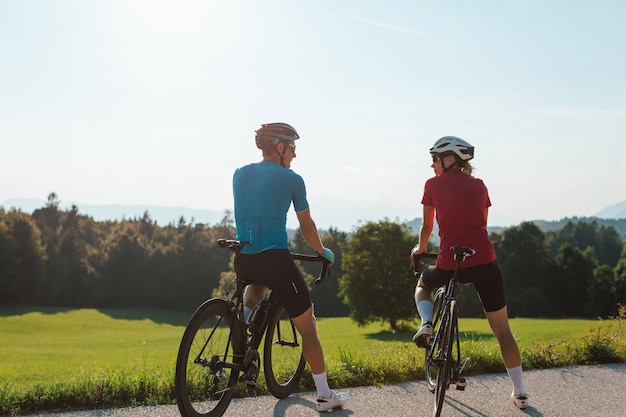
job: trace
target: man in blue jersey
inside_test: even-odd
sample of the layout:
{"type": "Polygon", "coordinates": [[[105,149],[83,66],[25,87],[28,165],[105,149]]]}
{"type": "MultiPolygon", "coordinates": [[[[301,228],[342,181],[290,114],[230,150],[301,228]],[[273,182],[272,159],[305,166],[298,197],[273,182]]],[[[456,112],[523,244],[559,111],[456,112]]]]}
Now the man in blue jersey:
{"type": "Polygon", "coordinates": [[[295,142],[299,137],[295,129],[286,123],[271,123],[262,125],[256,132],[256,146],[262,150],[263,158],[261,162],[249,164],[236,170],[233,178],[234,212],[238,240],[251,242],[243,248],[240,260],[240,274],[243,279],[254,284],[248,285],[244,293],[244,318],[248,319],[251,311],[270,288],[288,313],[302,338],[303,354],[311,369],[318,394],[317,407],[319,411],[327,411],[343,406],[347,401],[347,395],[330,389],[327,381],[322,347],[319,339],[308,288],[290,253],[286,224],[287,213],[292,203],[296,212],[302,235],[310,246],[320,255],[332,263],[334,259],[333,251],[323,246],[316,226],[311,216],[306,196],[306,190],[303,178],[290,169],[291,161],[296,157],[295,142]]]}

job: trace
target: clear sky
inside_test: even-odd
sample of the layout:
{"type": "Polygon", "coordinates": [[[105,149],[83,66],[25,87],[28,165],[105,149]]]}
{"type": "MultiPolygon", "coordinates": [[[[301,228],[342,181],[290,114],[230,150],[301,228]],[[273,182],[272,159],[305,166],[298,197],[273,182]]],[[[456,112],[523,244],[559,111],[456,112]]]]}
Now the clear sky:
{"type": "Polygon", "coordinates": [[[280,121],[292,124],[301,135],[292,168],[305,178],[313,218],[321,229],[333,226],[348,231],[360,221],[420,218],[423,182],[432,175],[428,150],[441,135],[457,135],[476,146],[475,174],[486,182],[492,199],[491,225],[591,215],[626,198],[626,1],[618,0],[455,0],[431,1],[409,0],[262,0],[150,1],[116,0],[0,0],[0,203],[11,198],[45,198],[55,191],[64,205],[79,204],[147,204],[223,211],[232,208],[231,178],[235,167],[261,159],[254,143],[254,131],[262,123],[280,121]]]}

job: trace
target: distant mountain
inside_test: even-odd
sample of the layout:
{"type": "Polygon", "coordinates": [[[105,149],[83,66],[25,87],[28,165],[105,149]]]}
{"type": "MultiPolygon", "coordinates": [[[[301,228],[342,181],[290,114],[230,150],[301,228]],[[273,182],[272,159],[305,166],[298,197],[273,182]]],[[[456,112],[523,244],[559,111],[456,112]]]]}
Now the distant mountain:
{"type": "MultiPolygon", "coordinates": [[[[539,220],[531,221],[543,232],[559,230],[571,222],[573,223],[584,222],[589,223],[596,222],[599,226],[614,227],[626,245],[626,218],[615,219],[611,219],[595,217],[573,217],[571,218],[566,218],[556,221],[551,221],[539,220]]],[[[418,234],[421,223],[421,218],[417,218],[407,223],[408,226],[411,227],[414,234],[418,234]]],[[[488,233],[500,233],[508,227],[498,226],[488,226],[488,233]]],[[[435,221],[433,232],[434,237],[438,235],[438,228],[435,221]]]]}
{"type": "MultiPolygon", "coordinates": [[[[140,218],[147,212],[152,220],[156,221],[158,225],[177,224],[182,215],[189,224],[193,219],[193,223],[218,224],[224,216],[224,212],[183,207],[170,207],[151,205],[99,205],[75,203],[80,213],[91,217],[97,221],[118,220],[140,218]]],[[[622,202],[609,206],[599,212],[593,217],[586,217],[582,218],[576,217],[553,221],[537,220],[533,221],[542,231],[557,230],[561,228],[570,221],[576,222],[581,221],[589,222],[594,221],[601,225],[615,227],[626,242],[626,200],[622,202]]],[[[45,207],[46,201],[39,199],[8,199],[0,205],[7,210],[14,208],[30,214],[37,209],[45,207]]],[[[499,226],[488,226],[489,232],[499,233],[507,227],[513,226],[520,223],[505,217],[497,218],[490,218],[490,224],[495,224],[499,226]]],[[[411,228],[414,234],[418,234],[421,223],[421,218],[416,218],[406,223],[411,228]]],[[[62,202],[60,208],[68,211],[73,203],[66,204],[62,202]]],[[[434,235],[438,233],[437,225],[435,225],[434,235]]]]}
{"type": "Polygon", "coordinates": [[[626,200],[619,203],[609,206],[597,213],[596,213],[595,217],[607,219],[626,219],[626,200]]]}
{"type": "MultiPolygon", "coordinates": [[[[221,221],[225,213],[211,210],[195,209],[184,207],[170,207],[151,205],[93,205],[89,204],[73,203],[65,204],[61,201],[60,208],[64,210],[69,210],[73,204],[77,206],[79,213],[91,217],[96,221],[112,221],[126,219],[142,218],[146,211],[152,220],[157,222],[158,225],[163,226],[170,224],[178,224],[179,219],[183,216],[187,223],[191,223],[192,218],[194,223],[216,224],[221,221]]],[[[11,199],[3,201],[2,205],[6,210],[14,208],[30,214],[36,210],[45,207],[46,202],[38,199],[11,199]]]]}

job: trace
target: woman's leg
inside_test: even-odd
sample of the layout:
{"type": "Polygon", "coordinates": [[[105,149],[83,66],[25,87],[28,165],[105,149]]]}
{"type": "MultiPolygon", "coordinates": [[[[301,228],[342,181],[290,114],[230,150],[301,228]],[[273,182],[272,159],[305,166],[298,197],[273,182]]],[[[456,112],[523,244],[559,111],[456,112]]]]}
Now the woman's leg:
{"type": "Polygon", "coordinates": [[[508,319],[507,306],[493,312],[486,312],[486,315],[493,332],[499,343],[502,357],[513,386],[512,397],[516,405],[520,408],[525,408],[529,406],[529,402],[523,382],[522,366],[521,357],[518,345],[510,329],[508,319]]]}
{"type": "Polygon", "coordinates": [[[509,326],[507,307],[506,306],[494,312],[486,312],[486,316],[493,332],[499,343],[502,356],[506,368],[513,368],[521,366],[521,358],[519,348],[509,326]]]}

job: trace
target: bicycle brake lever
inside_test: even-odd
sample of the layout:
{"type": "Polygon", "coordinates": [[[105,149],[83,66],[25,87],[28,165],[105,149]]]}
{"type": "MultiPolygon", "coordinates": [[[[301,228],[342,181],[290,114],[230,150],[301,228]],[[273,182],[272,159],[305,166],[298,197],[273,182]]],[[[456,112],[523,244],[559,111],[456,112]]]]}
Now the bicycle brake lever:
{"type": "Polygon", "coordinates": [[[330,278],[330,262],[324,258],[322,258],[322,262],[323,264],[321,272],[319,277],[315,279],[315,284],[318,285],[323,281],[327,274],[330,278]]]}

